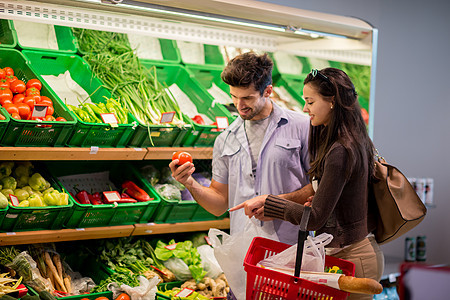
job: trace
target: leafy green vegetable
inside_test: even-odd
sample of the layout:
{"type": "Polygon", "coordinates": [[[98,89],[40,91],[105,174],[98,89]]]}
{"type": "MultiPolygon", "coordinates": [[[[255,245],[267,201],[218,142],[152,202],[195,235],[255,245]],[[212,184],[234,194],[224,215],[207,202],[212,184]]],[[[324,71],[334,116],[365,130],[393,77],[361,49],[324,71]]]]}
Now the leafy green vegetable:
{"type": "Polygon", "coordinates": [[[198,252],[191,241],[180,242],[176,243],[173,239],[167,244],[161,241],[158,241],[156,246],[155,253],[157,258],[163,261],[165,261],[173,257],[179,258],[185,262],[189,269],[193,278],[198,281],[202,279],[206,274],[202,267],[200,254],[198,252]],[[176,244],[174,251],[169,249],[166,246],[176,244]]]}

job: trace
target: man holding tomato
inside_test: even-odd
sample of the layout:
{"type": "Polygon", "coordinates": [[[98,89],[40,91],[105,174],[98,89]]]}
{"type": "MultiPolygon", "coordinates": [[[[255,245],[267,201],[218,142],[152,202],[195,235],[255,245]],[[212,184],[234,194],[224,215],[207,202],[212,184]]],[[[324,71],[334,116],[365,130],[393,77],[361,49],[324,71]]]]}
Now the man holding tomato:
{"type": "MultiPolygon", "coordinates": [[[[183,164],[176,158],[169,165],[172,171],[172,176],[189,190],[196,201],[209,212],[218,216],[224,214],[228,209],[254,197],[270,194],[280,195],[298,190],[309,183],[307,172],[309,168],[308,150],[309,118],[301,113],[284,109],[273,103],[270,97],[272,90],[272,72],[273,64],[267,54],[259,55],[252,52],[239,55],[229,62],[222,73],[222,80],[230,86],[230,94],[240,116],[223,132],[216,139],[213,150],[212,171],[212,181],[209,187],[202,186],[191,176],[195,170],[194,164],[188,161],[183,164]]],[[[274,226],[281,242],[292,244],[297,242],[298,226],[285,221],[268,219],[262,226],[274,226]]],[[[242,231],[246,222],[246,217],[243,210],[230,212],[231,225],[230,229],[232,234],[242,231]]]]}

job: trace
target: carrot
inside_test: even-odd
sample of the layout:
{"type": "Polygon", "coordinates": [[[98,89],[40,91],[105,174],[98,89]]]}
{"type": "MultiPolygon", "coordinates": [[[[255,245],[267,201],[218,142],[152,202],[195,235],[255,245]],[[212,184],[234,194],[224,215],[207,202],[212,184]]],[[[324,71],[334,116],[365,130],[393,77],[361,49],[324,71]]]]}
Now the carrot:
{"type": "Polygon", "coordinates": [[[57,270],[52,261],[48,252],[45,252],[44,255],[44,259],[52,274],[55,280],[55,282],[59,284],[62,289],[62,291],[67,292],[67,291],[65,288],[62,278],[60,278],[57,270]]]}

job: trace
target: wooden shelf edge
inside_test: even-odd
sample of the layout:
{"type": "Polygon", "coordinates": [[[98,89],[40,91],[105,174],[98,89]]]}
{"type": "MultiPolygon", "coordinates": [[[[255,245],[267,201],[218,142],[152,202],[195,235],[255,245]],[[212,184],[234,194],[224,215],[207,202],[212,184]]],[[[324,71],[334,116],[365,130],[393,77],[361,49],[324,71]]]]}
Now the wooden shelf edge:
{"type": "Polygon", "coordinates": [[[50,230],[32,231],[14,232],[0,233],[0,245],[8,245],[31,244],[38,243],[57,242],[81,240],[96,239],[122,237],[130,236],[134,229],[134,225],[122,225],[120,226],[96,227],[90,228],[68,229],[50,230]]]}
{"type": "Polygon", "coordinates": [[[224,229],[229,229],[230,225],[230,218],[226,218],[221,220],[203,221],[180,223],[171,223],[157,224],[153,223],[143,224],[135,224],[135,228],[132,234],[133,236],[142,235],[164,234],[169,233],[189,232],[200,231],[205,231],[211,228],[224,229]]]}
{"type": "Polygon", "coordinates": [[[0,233],[0,246],[27,244],[70,241],[96,239],[124,237],[141,235],[175,233],[180,232],[205,231],[210,228],[225,229],[229,229],[230,223],[230,218],[220,220],[204,221],[169,224],[157,224],[153,223],[113,226],[85,228],[71,229],[47,230],[34,231],[12,232],[0,233]]]}
{"type": "Polygon", "coordinates": [[[194,159],[212,159],[212,155],[213,149],[212,147],[172,147],[154,147],[150,148],[147,148],[147,153],[143,160],[171,160],[172,158],[173,152],[181,150],[185,151],[191,154],[194,159]]]}
{"type": "Polygon", "coordinates": [[[0,147],[0,160],[30,160],[34,161],[43,160],[127,160],[171,160],[173,152],[181,150],[187,151],[192,155],[194,159],[212,159],[212,148],[208,147],[203,148],[185,147],[165,147],[143,148],[102,148],[92,147],[88,148],[54,147],[0,147]]]}

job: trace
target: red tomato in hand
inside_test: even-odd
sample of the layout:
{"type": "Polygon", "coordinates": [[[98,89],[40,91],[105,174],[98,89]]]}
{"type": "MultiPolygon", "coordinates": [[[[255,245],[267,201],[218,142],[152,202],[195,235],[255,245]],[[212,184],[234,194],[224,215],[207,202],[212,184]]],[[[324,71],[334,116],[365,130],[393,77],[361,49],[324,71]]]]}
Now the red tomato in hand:
{"type": "Polygon", "coordinates": [[[25,83],[21,80],[16,80],[10,83],[10,88],[12,92],[16,94],[18,93],[22,93],[26,91],[26,87],[25,83]]]}
{"type": "Polygon", "coordinates": [[[26,88],[31,88],[33,87],[39,90],[41,90],[42,86],[42,83],[37,79],[30,79],[26,84],[26,88]]]}
{"type": "Polygon", "coordinates": [[[182,165],[187,162],[193,162],[192,157],[188,152],[182,151],[178,151],[173,154],[172,160],[178,159],[179,160],[178,165],[182,165]]]}

